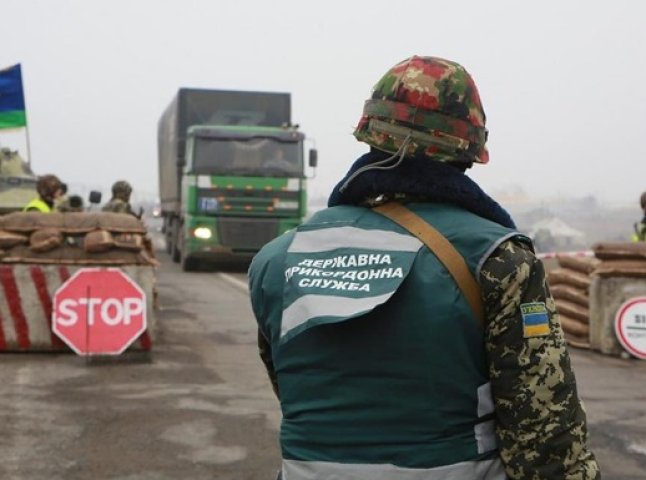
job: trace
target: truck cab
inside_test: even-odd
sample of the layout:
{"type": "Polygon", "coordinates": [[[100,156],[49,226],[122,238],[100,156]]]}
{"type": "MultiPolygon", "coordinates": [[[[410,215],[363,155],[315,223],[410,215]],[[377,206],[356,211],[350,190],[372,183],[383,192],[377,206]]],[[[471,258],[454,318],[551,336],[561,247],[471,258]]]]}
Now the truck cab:
{"type": "MultiPolygon", "coordinates": [[[[290,121],[291,99],[287,93],[181,89],[161,117],[159,127],[159,149],[160,197],[168,250],[174,260],[181,263],[184,270],[191,270],[199,261],[248,260],[266,243],[302,222],[307,209],[304,145],[306,137],[290,121]]],[[[310,150],[308,166],[316,166],[316,150],[310,150]]]]}

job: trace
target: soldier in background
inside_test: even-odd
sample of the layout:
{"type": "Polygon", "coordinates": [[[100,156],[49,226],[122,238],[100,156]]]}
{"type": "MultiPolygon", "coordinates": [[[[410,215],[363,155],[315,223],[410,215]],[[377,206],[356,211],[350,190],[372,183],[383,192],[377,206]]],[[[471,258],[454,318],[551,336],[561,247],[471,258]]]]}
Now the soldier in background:
{"type": "Polygon", "coordinates": [[[371,149],[357,160],[332,192],[326,209],[318,212],[305,223],[270,242],[254,257],[249,272],[251,304],[259,326],[259,348],[283,413],[280,435],[283,477],[293,480],[340,478],[351,480],[433,478],[539,480],[600,479],[599,467],[587,444],[587,425],[558,316],[541,261],[536,258],[530,239],[517,232],[511,216],[464,174],[474,164],[487,164],[485,116],[474,81],[461,65],[439,58],[414,56],[394,66],[376,85],[353,135],[371,149]],[[466,295],[461,282],[410,232],[384,214],[389,207],[415,214],[421,225],[431,225],[457,253],[476,295],[466,295]]]}
{"type": "Polygon", "coordinates": [[[102,211],[106,212],[121,213],[129,214],[138,217],[138,215],[134,213],[129,202],[132,192],[132,187],[129,182],[122,180],[115,182],[112,186],[112,199],[102,207],[102,211]]]}
{"type": "Polygon", "coordinates": [[[68,188],[67,184],[63,183],[61,189],[61,195],[55,203],[55,210],[59,212],[84,212],[84,205],[83,198],[79,195],[74,194],[72,195],[68,195],[68,188]]]}
{"type": "Polygon", "coordinates": [[[646,242],[646,192],[643,192],[640,198],[640,205],[643,212],[644,216],[640,222],[634,224],[634,233],[631,239],[635,242],[646,242]]]}
{"type": "Polygon", "coordinates": [[[45,213],[53,212],[55,203],[62,194],[63,184],[57,176],[50,174],[37,178],[36,189],[38,197],[33,199],[24,207],[23,211],[35,211],[45,213]]]}
{"type": "Polygon", "coordinates": [[[68,187],[66,183],[62,183],[60,188],[61,192],[60,196],[56,200],[54,206],[54,210],[61,212],[65,212],[68,211],[69,205],[68,187]]]}

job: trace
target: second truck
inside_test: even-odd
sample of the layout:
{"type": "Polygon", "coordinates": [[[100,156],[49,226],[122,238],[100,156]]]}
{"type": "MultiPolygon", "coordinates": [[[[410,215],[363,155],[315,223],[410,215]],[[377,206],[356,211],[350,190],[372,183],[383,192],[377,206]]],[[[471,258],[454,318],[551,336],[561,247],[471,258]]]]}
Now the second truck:
{"type": "MultiPolygon", "coordinates": [[[[161,207],[167,249],[175,262],[180,262],[184,270],[194,269],[198,262],[249,259],[267,242],[302,222],[307,209],[304,149],[305,137],[291,122],[291,96],[286,93],[193,89],[181,88],[161,117],[158,126],[159,184],[161,207]]],[[[317,161],[316,150],[310,149],[307,164],[315,168],[317,161]]]]}

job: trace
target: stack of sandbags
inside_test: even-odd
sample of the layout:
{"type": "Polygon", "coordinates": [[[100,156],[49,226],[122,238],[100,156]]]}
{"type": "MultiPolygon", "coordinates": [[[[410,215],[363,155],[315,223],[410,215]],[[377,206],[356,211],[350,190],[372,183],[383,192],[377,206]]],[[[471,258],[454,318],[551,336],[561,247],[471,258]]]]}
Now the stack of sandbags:
{"type": "Polygon", "coordinates": [[[605,354],[612,355],[624,355],[626,351],[616,334],[617,314],[626,301],[639,297],[646,296],[646,243],[626,243],[600,243],[593,246],[594,254],[600,261],[594,272],[591,290],[591,347],[605,354]]]}
{"type": "Polygon", "coordinates": [[[602,277],[627,277],[646,278],[646,242],[636,242],[634,243],[601,243],[597,244],[593,247],[594,255],[602,261],[596,268],[594,273],[602,277]]]}
{"type": "Polygon", "coordinates": [[[555,301],[560,320],[567,342],[571,345],[578,347],[589,348],[589,333],[590,313],[589,290],[591,282],[591,274],[599,263],[598,259],[585,257],[576,257],[564,255],[557,255],[559,268],[553,270],[548,273],[548,278],[552,295],[555,301]]]}
{"type": "Polygon", "coordinates": [[[146,228],[142,221],[132,215],[104,212],[52,213],[45,214],[37,212],[17,212],[0,216],[0,263],[72,264],[81,265],[156,265],[152,243],[147,236],[146,228]]]}

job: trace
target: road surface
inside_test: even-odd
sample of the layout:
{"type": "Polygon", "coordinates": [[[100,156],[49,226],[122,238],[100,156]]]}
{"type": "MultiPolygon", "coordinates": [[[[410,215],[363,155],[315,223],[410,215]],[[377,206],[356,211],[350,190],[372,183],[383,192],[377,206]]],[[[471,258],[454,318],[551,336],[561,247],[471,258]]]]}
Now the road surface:
{"type": "MultiPolygon", "coordinates": [[[[4,354],[0,356],[0,425],[0,479],[92,480],[97,479],[152,480],[201,479],[254,480],[273,479],[280,460],[276,436],[281,415],[256,351],[256,331],[247,297],[245,272],[206,272],[184,273],[161,252],[162,265],[157,273],[161,309],[157,312],[158,336],[152,355],[132,351],[114,359],[89,361],[71,354],[4,354]]],[[[592,445],[601,463],[604,479],[631,480],[646,479],[646,362],[605,357],[589,351],[571,350],[580,391],[588,412],[592,445]]]]}

